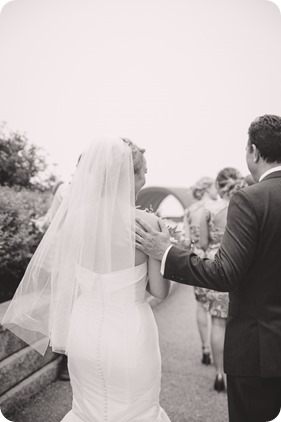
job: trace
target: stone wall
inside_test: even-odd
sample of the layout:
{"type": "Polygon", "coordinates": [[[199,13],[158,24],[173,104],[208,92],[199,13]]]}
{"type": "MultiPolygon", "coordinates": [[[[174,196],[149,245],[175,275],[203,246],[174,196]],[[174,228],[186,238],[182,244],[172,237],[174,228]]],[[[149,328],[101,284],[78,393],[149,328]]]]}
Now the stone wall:
{"type": "MultiPolygon", "coordinates": [[[[28,345],[6,329],[0,325],[0,407],[3,413],[7,414],[25,403],[33,396],[39,392],[43,388],[57,378],[61,356],[52,352],[49,348],[43,358],[35,349],[28,345]]],[[[2,318],[10,302],[6,302],[0,305],[0,322],[2,318]]]]}

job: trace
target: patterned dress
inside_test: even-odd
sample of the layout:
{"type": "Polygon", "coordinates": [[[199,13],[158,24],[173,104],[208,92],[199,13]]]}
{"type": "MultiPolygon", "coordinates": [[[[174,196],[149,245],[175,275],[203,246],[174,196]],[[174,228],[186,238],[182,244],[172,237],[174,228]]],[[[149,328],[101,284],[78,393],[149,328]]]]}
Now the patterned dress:
{"type": "MultiPolygon", "coordinates": [[[[205,201],[198,201],[190,206],[186,211],[185,209],[185,215],[186,221],[189,226],[190,235],[190,239],[194,245],[193,250],[200,258],[205,258],[205,252],[201,249],[199,244],[200,230],[198,221],[199,221],[202,213],[205,209],[206,203],[205,201]],[[194,217],[197,213],[197,219],[194,217]],[[196,224],[194,220],[197,220],[196,224]]],[[[206,305],[208,308],[208,300],[207,295],[208,289],[200,287],[194,287],[194,292],[196,300],[201,303],[206,305]]]]}
{"type": "MultiPolygon", "coordinates": [[[[209,236],[209,244],[207,249],[205,253],[206,258],[214,259],[216,253],[220,246],[223,235],[225,230],[215,226],[215,216],[229,206],[224,202],[219,202],[218,207],[210,207],[209,212],[208,226],[209,236]]],[[[228,306],[229,300],[228,293],[224,292],[219,292],[212,290],[208,290],[206,294],[206,300],[204,304],[205,309],[209,311],[212,316],[219,318],[227,318],[228,310],[228,306]]]]}

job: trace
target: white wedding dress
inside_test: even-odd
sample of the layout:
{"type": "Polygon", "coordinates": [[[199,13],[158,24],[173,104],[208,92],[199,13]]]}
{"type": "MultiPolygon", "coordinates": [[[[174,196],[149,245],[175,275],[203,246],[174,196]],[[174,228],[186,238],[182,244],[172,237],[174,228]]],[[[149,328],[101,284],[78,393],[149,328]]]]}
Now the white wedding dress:
{"type": "MultiPolygon", "coordinates": [[[[73,395],[73,409],[63,418],[63,422],[169,422],[169,418],[159,405],[161,366],[157,327],[152,310],[145,297],[148,267],[146,263],[135,267],[136,258],[135,241],[135,217],[136,181],[139,177],[135,172],[132,145],[118,138],[96,138],[82,155],[66,195],[27,268],[23,278],[2,320],[3,325],[44,356],[49,344],[54,352],[67,354],[73,395]]],[[[145,161],[141,172],[145,171],[145,161]]]]}
{"type": "Polygon", "coordinates": [[[80,266],[76,266],[76,275],[79,291],[79,295],[72,312],[68,345],[68,361],[71,383],[73,391],[73,403],[72,410],[63,418],[63,422],[170,422],[169,418],[159,404],[159,399],[161,375],[161,359],[158,340],[158,331],[152,310],[145,297],[147,278],[147,262],[139,266],[102,275],[97,274],[80,266]]]}

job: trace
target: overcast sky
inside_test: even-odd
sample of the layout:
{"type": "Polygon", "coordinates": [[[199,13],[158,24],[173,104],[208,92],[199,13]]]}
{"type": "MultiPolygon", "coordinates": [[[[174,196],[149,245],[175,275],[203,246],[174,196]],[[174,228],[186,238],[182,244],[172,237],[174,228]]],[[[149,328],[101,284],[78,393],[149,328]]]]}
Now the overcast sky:
{"type": "Polygon", "coordinates": [[[19,0],[15,0],[4,6],[0,16],[0,120],[6,121],[11,128],[25,133],[31,142],[43,147],[50,155],[50,161],[58,163],[58,172],[64,180],[68,180],[75,166],[78,156],[93,138],[100,135],[113,135],[129,137],[145,149],[148,165],[147,185],[189,186],[202,176],[215,176],[224,166],[235,166],[246,175],[245,148],[249,124],[256,116],[268,113],[281,115],[281,15],[277,6],[266,0],[19,0]]]}

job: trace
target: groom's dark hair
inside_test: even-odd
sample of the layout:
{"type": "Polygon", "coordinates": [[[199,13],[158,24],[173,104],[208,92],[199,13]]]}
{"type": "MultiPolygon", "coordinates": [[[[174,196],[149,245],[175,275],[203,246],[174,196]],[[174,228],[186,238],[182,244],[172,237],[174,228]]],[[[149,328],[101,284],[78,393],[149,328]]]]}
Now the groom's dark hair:
{"type": "Polygon", "coordinates": [[[259,117],[252,122],[249,128],[248,135],[249,133],[249,145],[255,144],[259,151],[261,156],[266,162],[271,163],[276,162],[281,164],[281,117],[274,115],[266,115],[259,117]]]}

